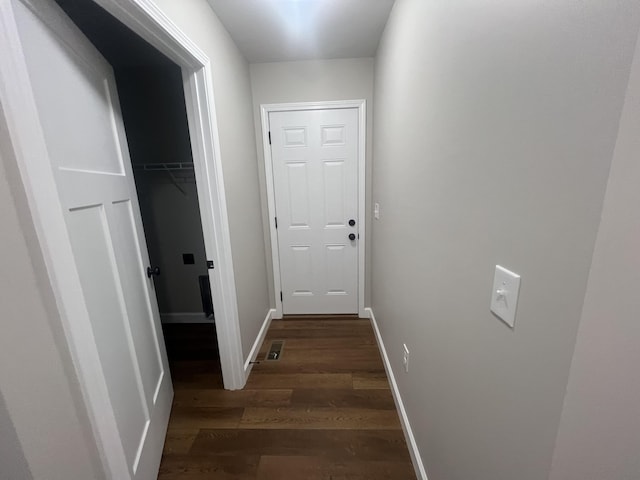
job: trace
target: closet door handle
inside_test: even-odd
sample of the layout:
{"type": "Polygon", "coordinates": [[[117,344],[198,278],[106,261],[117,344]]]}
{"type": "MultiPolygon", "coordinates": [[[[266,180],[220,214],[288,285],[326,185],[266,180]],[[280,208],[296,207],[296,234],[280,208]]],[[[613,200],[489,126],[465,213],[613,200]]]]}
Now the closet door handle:
{"type": "Polygon", "coordinates": [[[158,266],[154,267],[148,266],[147,269],[147,274],[148,278],[151,278],[153,276],[159,276],[160,274],[160,270],[158,266]]]}
{"type": "Polygon", "coordinates": [[[352,241],[356,239],[356,235],[354,233],[350,233],[352,234],[349,234],[348,238],[352,241]]]}

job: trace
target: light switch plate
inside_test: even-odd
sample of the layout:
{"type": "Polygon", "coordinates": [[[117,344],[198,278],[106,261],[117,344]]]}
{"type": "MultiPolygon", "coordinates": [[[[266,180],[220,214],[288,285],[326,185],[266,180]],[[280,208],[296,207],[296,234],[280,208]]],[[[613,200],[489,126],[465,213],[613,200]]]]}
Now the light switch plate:
{"type": "Polygon", "coordinates": [[[380,207],[378,202],[377,201],[374,205],[374,217],[375,219],[379,219],[380,215],[380,207]]]}
{"type": "Polygon", "coordinates": [[[520,284],[520,275],[510,271],[496,264],[490,308],[494,314],[512,328],[514,328],[516,311],[520,284]]]}
{"type": "Polygon", "coordinates": [[[406,344],[403,344],[403,364],[405,371],[405,373],[408,373],[409,369],[409,350],[406,344]]]}

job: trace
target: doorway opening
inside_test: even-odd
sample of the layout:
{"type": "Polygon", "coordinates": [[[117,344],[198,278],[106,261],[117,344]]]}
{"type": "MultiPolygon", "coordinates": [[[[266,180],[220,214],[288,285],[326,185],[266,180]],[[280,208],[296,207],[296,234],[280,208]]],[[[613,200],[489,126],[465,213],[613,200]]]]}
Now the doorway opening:
{"type": "Polygon", "coordinates": [[[181,68],[93,2],[82,0],[55,0],[58,4],[111,65],[114,71],[150,261],[148,275],[152,276],[159,307],[163,333],[173,383],[181,383],[205,373],[211,387],[223,388],[222,373],[215,324],[215,318],[193,160],[181,68]]]}

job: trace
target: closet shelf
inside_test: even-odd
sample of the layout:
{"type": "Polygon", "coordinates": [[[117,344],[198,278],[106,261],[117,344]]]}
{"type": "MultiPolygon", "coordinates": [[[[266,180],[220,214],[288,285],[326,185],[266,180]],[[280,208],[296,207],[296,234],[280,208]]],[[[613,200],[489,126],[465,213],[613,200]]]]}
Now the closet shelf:
{"type": "Polygon", "coordinates": [[[191,170],[195,169],[192,162],[175,162],[173,163],[157,163],[139,164],[135,164],[132,166],[136,169],[146,171],[172,171],[191,170]]]}
{"type": "MultiPolygon", "coordinates": [[[[174,162],[172,163],[159,163],[137,164],[133,165],[134,169],[139,171],[165,173],[171,182],[183,195],[188,196],[187,192],[178,184],[186,182],[191,183],[195,180],[194,175],[194,166],[192,162],[174,162]],[[189,172],[187,173],[177,173],[179,172],[189,172]]],[[[151,177],[154,178],[155,174],[151,177]]]]}

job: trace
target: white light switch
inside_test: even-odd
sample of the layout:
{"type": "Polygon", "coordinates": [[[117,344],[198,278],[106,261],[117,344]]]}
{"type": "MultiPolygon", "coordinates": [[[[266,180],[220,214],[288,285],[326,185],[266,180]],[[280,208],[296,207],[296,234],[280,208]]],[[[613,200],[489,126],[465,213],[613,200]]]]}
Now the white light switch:
{"type": "Polygon", "coordinates": [[[375,219],[379,219],[380,215],[380,208],[379,203],[376,202],[374,205],[374,217],[375,219]]]}
{"type": "Polygon", "coordinates": [[[512,328],[514,327],[517,304],[520,282],[520,276],[496,264],[490,308],[492,312],[512,328]]]}

